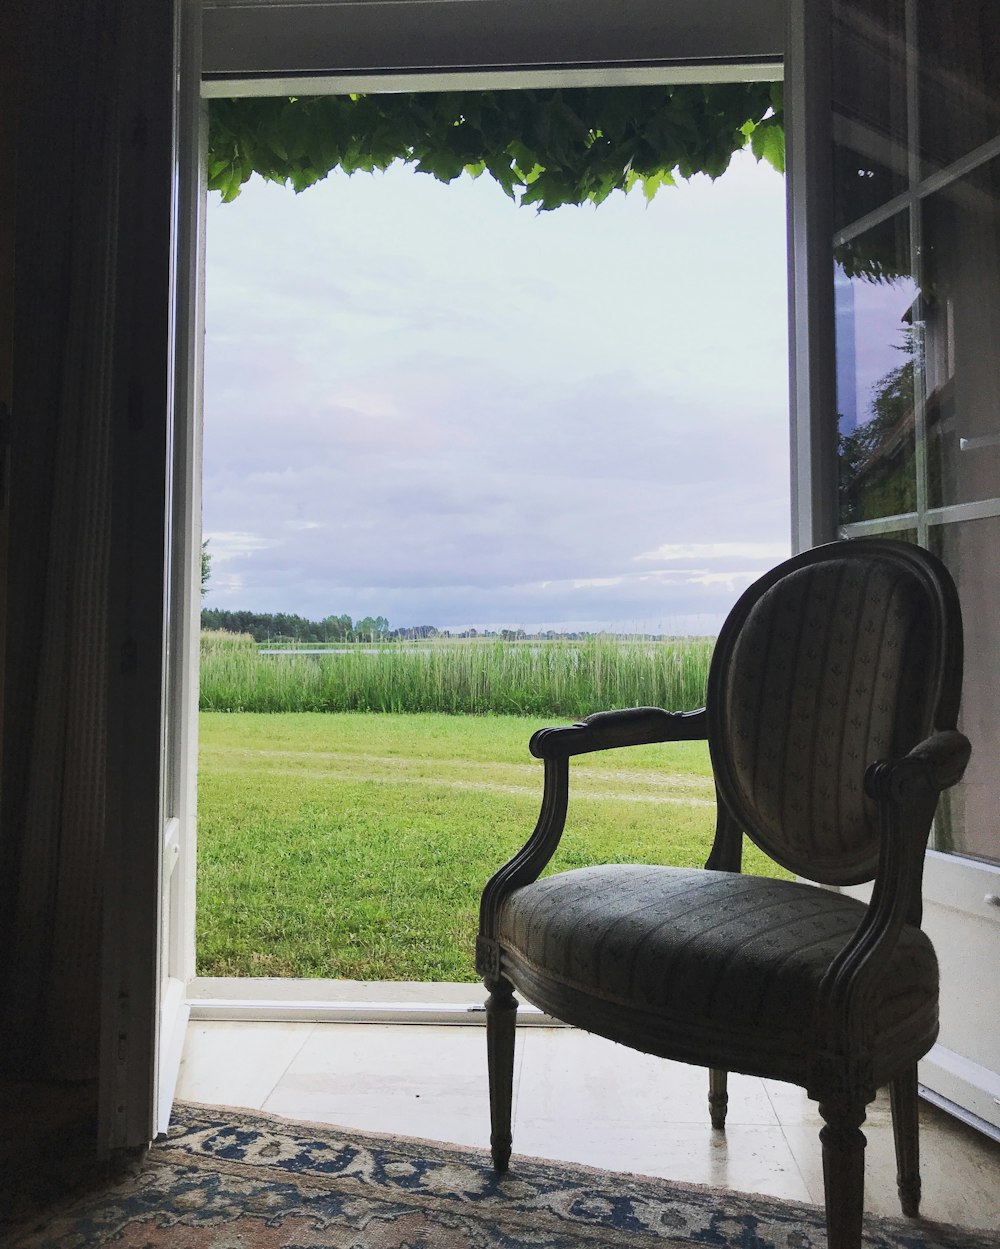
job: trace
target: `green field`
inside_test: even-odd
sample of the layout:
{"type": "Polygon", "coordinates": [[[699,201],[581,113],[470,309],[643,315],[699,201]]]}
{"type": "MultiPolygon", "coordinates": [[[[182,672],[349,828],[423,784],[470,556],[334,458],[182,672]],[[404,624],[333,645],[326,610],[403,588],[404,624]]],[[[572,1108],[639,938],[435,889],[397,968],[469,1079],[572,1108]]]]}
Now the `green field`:
{"type": "MultiPolygon", "coordinates": [[[[225,976],[293,976],[401,980],[474,980],[473,949],[479,895],[486,878],[528,837],[538,813],[542,767],[526,750],[531,731],[552,719],[424,714],[202,714],[199,789],[198,974],[225,976]]],[[[573,761],[570,818],[553,870],[601,862],[654,862],[703,866],[714,828],[714,789],[704,743],[680,743],[601,753],[573,761]]],[[[747,855],[748,871],[777,871],[751,845],[747,855]]]]}

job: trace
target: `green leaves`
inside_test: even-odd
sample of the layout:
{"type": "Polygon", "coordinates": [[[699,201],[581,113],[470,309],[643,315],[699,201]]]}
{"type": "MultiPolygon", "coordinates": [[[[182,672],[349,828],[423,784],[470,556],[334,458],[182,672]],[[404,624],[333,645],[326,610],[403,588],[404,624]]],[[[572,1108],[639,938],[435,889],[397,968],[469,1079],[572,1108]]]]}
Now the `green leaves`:
{"type": "Polygon", "coordinates": [[[613,191],[640,185],[648,201],[662,187],[701,172],[717,178],[727,167],[734,153],[749,144],[756,157],[784,171],[783,93],[780,82],[616,88],[594,88],[212,100],[210,110],[208,185],[229,203],[253,173],[301,191],[323,179],[333,169],[370,172],[403,161],[447,184],[466,171],[476,178],[485,171],[511,199],[548,211],[565,204],[600,203],[613,191]]]}
{"type": "Polygon", "coordinates": [[[466,167],[461,157],[451,151],[446,149],[427,152],[416,166],[417,172],[430,173],[438,180],[444,183],[449,183],[460,175],[466,167]]]}
{"type": "Polygon", "coordinates": [[[750,147],[758,161],[765,160],[781,173],[785,172],[785,147],[783,126],[772,117],[759,123],[750,134],[750,147]]]}

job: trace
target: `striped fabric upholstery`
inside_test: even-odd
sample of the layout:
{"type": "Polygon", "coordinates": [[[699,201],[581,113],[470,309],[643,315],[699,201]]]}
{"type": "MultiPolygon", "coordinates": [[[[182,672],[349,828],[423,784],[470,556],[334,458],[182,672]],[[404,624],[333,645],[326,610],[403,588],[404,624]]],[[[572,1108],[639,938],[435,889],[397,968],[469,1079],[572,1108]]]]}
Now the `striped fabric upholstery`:
{"type": "Polygon", "coordinates": [[[738,821],[766,852],[793,872],[824,883],[855,883],[873,878],[877,861],[878,831],[875,807],[862,791],[865,766],[875,759],[903,755],[929,732],[933,709],[926,700],[936,692],[927,672],[933,663],[933,631],[929,629],[926,592],[909,570],[884,560],[850,561],[843,559],[805,567],[786,576],[753,605],[726,660],[721,686],[721,728],[711,738],[715,770],[729,779],[727,795],[738,821]]]}
{"type": "MultiPolygon", "coordinates": [[[[499,935],[503,947],[524,974],[517,981],[530,999],[531,972],[536,969],[548,987],[559,985],[578,999],[587,1016],[583,1026],[628,1043],[636,1012],[663,1029],[664,1049],[680,1057],[671,1042],[673,1022],[684,1035],[719,1035],[733,1054],[740,1053],[739,1034],[752,1038],[753,1069],[785,1078],[803,1077],[804,1066],[815,1049],[814,1013],[819,984],[833,957],[844,945],[867,908],[852,898],[799,883],[718,872],[653,866],[607,865],[549,876],[519,889],[507,899],[501,913],[499,935]],[[593,1009],[602,1002],[615,1010],[593,1009]],[[614,1023],[602,1028],[602,1016],[614,1023]]],[[[935,1032],[937,1016],[937,964],[930,940],[916,927],[907,927],[895,951],[868,1020],[869,1046],[876,1051],[889,1043],[894,1051],[935,1032]]]]}

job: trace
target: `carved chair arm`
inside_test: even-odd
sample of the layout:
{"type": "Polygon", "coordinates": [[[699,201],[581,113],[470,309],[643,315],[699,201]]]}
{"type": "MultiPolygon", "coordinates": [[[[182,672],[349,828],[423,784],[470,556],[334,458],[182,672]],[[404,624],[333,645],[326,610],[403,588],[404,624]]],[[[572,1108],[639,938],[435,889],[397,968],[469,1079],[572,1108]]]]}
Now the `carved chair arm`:
{"type": "Polygon", "coordinates": [[[528,746],[533,755],[544,760],[544,784],[541,810],[530,840],[487,882],[481,899],[479,934],[476,945],[476,964],[479,975],[495,979],[500,973],[496,931],[501,903],[513,890],[537,879],[555,852],[565,825],[569,794],[569,758],[574,755],[619,747],[705,738],[707,721],[704,709],[685,713],[670,713],[657,708],[638,708],[597,713],[574,725],[539,729],[532,737],[528,746]]]}
{"type": "Polygon", "coordinates": [[[921,924],[921,886],[924,854],[939,794],[961,779],[972,750],[967,738],[953,729],[933,733],[900,759],[874,761],[865,772],[865,792],[878,804],[881,836],[880,857],[871,898],[857,929],[832,962],[820,987],[817,1044],[828,1053],[864,1053],[865,1039],[860,1033],[867,993],[882,974],[904,924],[921,924]]]}
{"type": "Polygon", "coordinates": [[[704,708],[689,712],[673,713],[657,708],[634,708],[596,713],[573,725],[539,729],[531,738],[528,749],[536,758],[551,759],[616,748],[673,741],[706,739],[707,735],[707,718],[704,708]]]}
{"type": "Polygon", "coordinates": [[[878,761],[870,765],[865,774],[865,789],[869,797],[880,803],[893,802],[903,807],[909,807],[938,795],[961,780],[971,753],[971,746],[967,738],[957,730],[944,730],[935,733],[920,743],[901,759],[889,761],[878,761]]]}

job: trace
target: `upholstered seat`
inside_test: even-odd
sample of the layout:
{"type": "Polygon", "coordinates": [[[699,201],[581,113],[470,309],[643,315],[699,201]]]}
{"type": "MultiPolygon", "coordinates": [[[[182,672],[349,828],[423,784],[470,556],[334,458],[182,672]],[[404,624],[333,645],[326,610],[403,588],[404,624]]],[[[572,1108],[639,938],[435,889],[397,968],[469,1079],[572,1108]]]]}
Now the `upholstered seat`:
{"type": "MultiPolygon", "coordinates": [[[[855,899],[806,884],[719,872],[654,866],[608,865],[553,875],[517,890],[503,906],[498,934],[516,985],[528,999],[542,998],[564,1020],[623,1043],[656,1053],[709,1066],[718,1064],[803,1084],[808,1082],[819,985],[833,958],[857,928],[867,908],[855,899]],[[744,1063],[734,1064],[733,1051],[745,1055],[744,1063]]],[[[908,1041],[913,1061],[925,1052],[937,1029],[937,963],[930,940],[918,927],[906,925],[885,967],[885,991],[873,998],[865,1025],[872,1052],[904,1052],[908,1041]]]]}
{"type": "Polygon", "coordinates": [[[971,748],[956,728],[962,669],[961,618],[954,584],[941,562],[914,544],[865,539],[831,544],[797,556],[768,573],[742,595],[719,634],[709,674],[705,708],[680,714],[648,707],[598,713],[577,724],[535,732],[529,748],[546,766],[541,813],[529,841],[487,884],[482,897],[476,965],[489,991],[487,1022],[493,1159],[498,1170],[508,1167],[517,991],[549,1014],[645,1052],[708,1066],[712,1127],[724,1127],[728,1070],[794,1081],[820,1103],[829,1249],[859,1249],[862,1233],[865,1107],[883,1084],[890,1088],[897,1153],[897,1180],[904,1213],[916,1215],[919,1199],[916,1063],[937,1035],[938,969],[931,943],[920,929],[923,857],[939,793],[961,779],[971,748]],[[573,755],[647,743],[700,739],[708,741],[718,797],[716,839],[704,870],[618,864],[542,876],[566,825],[573,755]],[[744,835],[801,881],[741,875],[744,835]],[[868,905],[838,890],[874,881],[868,905]]]}

